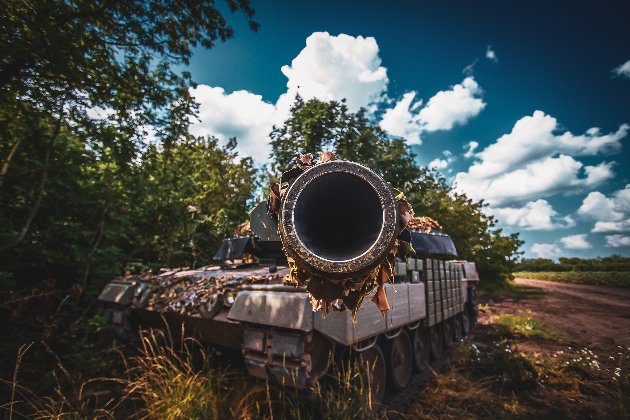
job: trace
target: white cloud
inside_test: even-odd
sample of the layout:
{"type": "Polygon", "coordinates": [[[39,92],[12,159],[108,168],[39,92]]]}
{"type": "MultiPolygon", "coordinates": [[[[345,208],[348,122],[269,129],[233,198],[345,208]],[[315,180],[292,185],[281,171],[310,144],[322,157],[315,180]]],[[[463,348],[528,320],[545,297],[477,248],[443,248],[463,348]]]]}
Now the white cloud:
{"type": "Polygon", "coordinates": [[[548,157],[492,177],[477,176],[474,172],[476,164],[470,167],[468,173],[458,173],[455,178],[456,188],[477,200],[483,199],[495,205],[541,198],[564,192],[578,191],[588,187],[596,186],[613,177],[609,164],[603,164],[609,174],[607,178],[603,176],[604,171],[597,170],[593,171],[591,166],[586,166],[569,156],[561,155],[556,158],[548,157]]]}
{"type": "Polygon", "coordinates": [[[479,143],[475,141],[471,141],[465,145],[464,144],[464,148],[466,151],[464,154],[464,158],[468,159],[474,156],[475,151],[479,145],[479,143]]]}
{"type": "Polygon", "coordinates": [[[287,112],[297,92],[306,100],[316,98],[326,101],[346,99],[349,110],[355,112],[361,107],[367,107],[383,100],[388,82],[387,69],[381,65],[378,46],[375,38],[342,34],[334,36],[326,32],[315,32],[306,39],[306,45],[298,55],[292,60],[291,65],[285,65],[280,69],[287,78],[287,92],[281,96],[277,104],[279,109],[283,113],[287,112]]]}
{"type": "Polygon", "coordinates": [[[575,234],[577,235],[572,235],[561,238],[560,240],[562,244],[566,249],[579,250],[583,250],[592,248],[592,246],[587,240],[587,234],[575,234]]]}
{"type": "Polygon", "coordinates": [[[630,218],[625,220],[615,222],[599,221],[596,222],[591,232],[596,233],[601,233],[624,232],[630,232],[630,218]]]}
{"type": "Polygon", "coordinates": [[[498,62],[498,57],[497,57],[495,52],[492,48],[492,46],[488,45],[487,47],[485,56],[487,59],[496,63],[498,62]]]}
{"type": "Polygon", "coordinates": [[[405,138],[409,144],[414,144],[418,145],[422,143],[421,134],[423,130],[420,121],[419,116],[414,111],[422,104],[421,100],[413,102],[416,94],[415,92],[409,92],[404,94],[402,99],[392,108],[386,110],[379,125],[389,133],[395,136],[399,136],[405,138]]]}
{"type": "Polygon", "coordinates": [[[617,248],[626,247],[630,247],[630,236],[626,236],[617,234],[615,235],[607,235],[606,238],[606,246],[609,247],[617,248]]]}
{"type": "Polygon", "coordinates": [[[612,70],[613,74],[620,77],[630,78],[630,60],[629,60],[624,63],[616,67],[612,70]]]}
{"type": "Polygon", "coordinates": [[[516,207],[493,208],[489,211],[496,216],[504,224],[518,227],[527,230],[551,230],[559,228],[569,228],[575,226],[575,222],[570,216],[558,217],[558,214],[546,200],[540,199],[536,201],[529,202],[522,207],[516,207]]]}
{"type": "Polygon", "coordinates": [[[393,107],[386,110],[380,123],[381,128],[394,135],[404,137],[411,144],[422,144],[421,136],[423,132],[428,132],[440,130],[449,130],[456,125],[463,125],[469,120],[479,114],[484,108],[486,104],[481,97],[482,91],[473,77],[467,77],[459,84],[454,85],[451,89],[437,92],[422,108],[422,100],[413,101],[417,92],[407,92],[393,107]]]}
{"type": "MultiPolygon", "coordinates": [[[[193,121],[192,132],[197,135],[215,135],[224,140],[236,136],[238,143],[237,150],[243,155],[251,156],[258,164],[268,160],[270,149],[267,137],[274,123],[280,125],[285,121],[297,94],[306,100],[316,98],[325,101],[345,99],[349,110],[354,113],[363,107],[374,113],[378,104],[387,103],[388,71],[382,64],[377,43],[373,37],[351,36],[344,34],[333,36],[326,32],[316,32],[307,37],[305,46],[291,62],[280,69],[287,78],[287,89],[274,104],[264,101],[261,96],[245,91],[226,92],[220,87],[201,85],[191,91],[200,104],[199,121],[193,121]]],[[[480,112],[486,105],[481,98],[482,91],[472,77],[467,77],[463,82],[433,96],[422,109],[422,100],[415,100],[416,92],[407,92],[394,107],[386,110],[380,123],[381,127],[393,135],[403,137],[411,144],[421,144],[421,134],[426,131],[447,130],[458,124],[463,124],[480,112]]]]}
{"type": "Polygon", "coordinates": [[[592,233],[630,232],[630,183],[624,187],[626,188],[613,192],[609,198],[597,191],[589,193],[584,199],[577,212],[581,216],[586,219],[596,220],[592,233]]]}
{"type": "Polygon", "coordinates": [[[225,141],[232,137],[236,137],[238,144],[237,148],[241,155],[252,157],[257,162],[267,162],[271,148],[267,137],[272,127],[276,109],[272,104],[264,102],[261,96],[244,91],[236,91],[226,95],[223,88],[201,85],[190,91],[200,105],[198,120],[193,121],[191,127],[191,133],[198,136],[213,135],[225,141]]]}
{"type": "Polygon", "coordinates": [[[437,158],[433,160],[427,165],[428,168],[433,169],[439,170],[444,169],[448,166],[449,162],[446,160],[437,158]]]}
{"type": "Polygon", "coordinates": [[[97,107],[86,108],[86,113],[89,118],[97,120],[106,120],[111,117],[115,116],[116,112],[111,108],[104,108],[96,106],[97,107]]]}
{"type": "Polygon", "coordinates": [[[588,194],[578,210],[578,214],[587,218],[595,220],[599,220],[607,222],[615,222],[624,218],[624,205],[628,205],[628,193],[630,193],[630,183],[625,189],[615,192],[612,198],[607,197],[598,191],[594,191],[588,194]]]}
{"type": "Polygon", "coordinates": [[[534,243],[530,249],[532,253],[536,255],[537,258],[541,258],[552,259],[556,260],[562,255],[562,251],[558,245],[549,243],[534,243]]]}
{"type": "Polygon", "coordinates": [[[442,170],[448,167],[452,162],[456,160],[451,151],[449,150],[445,150],[442,152],[445,158],[437,158],[433,160],[427,164],[427,168],[431,169],[442,170]]]}
{"type": "Polygon", "coordinates": [[[442,91],[435,94],[420,111],[418,116],[425,131],[448,130],[457,125],[463,125],[470,119],[479,114],[485,107],[485,102],[480,98],[482,91],[478,84],[473,77],[468,77],[463,80],[461,84],[454,85],[450,90],[442,91]]]}
{"type": "Polygon", "coordinates": [[[200,85],[191,91],[200,104],[199,121],[194,121],[191,130],[194,135],[214,135],[224,140],[236,136],[238,143],[237,149],[242,155],[251,156],[258,164],[269,160],[270,147],[268,135],[274,124],[282,124],[289,115],[289,110],[298,92],[305,100],[315,98],[326,101],[346,99],[346,103],[350,111],[356,111],[361,107],[369,107],[383,100],[388,85],[387,70],[381,64],[378,46],[375,39],[371,37],[354,37],[343,34],[334,37],[326,32],[315,32],[307,38],[305,48],[292,60],[291,65],[284,65],[281,70],[287,78],[287,91],[280,96],[276,104],[265,102],[261,96],[245,91],[237,91],[227,94],[223,88],[200,85]]]}
{"type": "Polygon", "coordinates": [[[598,128],[589,129],[584,135],[574,135],[570,132],[556,133],[558,126],[556,119],[536,110],[532,116],[526,116],[516,122],[511,132],[502,136],[495,142],[476,155],[480,160],[469,168],[467,172],[458,173],[455,179],[457,188],[476,199],[485,199],[493,204],[522,201],[545,197],[562,192],[574,192],[599,185],[613,177],[613,162],[604,162],[594,166],[585,166],[572,156],[585,156],[606,155],[619,152],[621,148],[621,141],[627,134],[630,126],[623,124],[615,133],[601,134],[598,128]]]}

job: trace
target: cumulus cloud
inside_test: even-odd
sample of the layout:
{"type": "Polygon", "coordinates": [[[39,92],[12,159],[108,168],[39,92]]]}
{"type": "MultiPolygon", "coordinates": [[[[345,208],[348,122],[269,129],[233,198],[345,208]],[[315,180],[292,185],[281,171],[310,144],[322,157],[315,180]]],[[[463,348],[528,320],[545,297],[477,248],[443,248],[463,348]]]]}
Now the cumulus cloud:
{"type": "Polygon", "coordinates": [[[454,85],[451,89],[436,93],[419,112],[419,118],[423,127],[426,131],[447,130],[458,124],[463,125],[470,119],[476,116],[484,109],[486,104],[481,98],[482,91],[478,84],[473,77],[468,77],[463,80],[461,84],[454,85]]]}
{"type": "Polygon", "coordinates": [[[625,220],[615,222],[597,221],[594,226],[591,232],[596,233],[601,233],[624,232],[630,232],[630,218],[625,220]]]}
{"type": "Polygon", "coordinates": [[[479,145],[479,143],[475,141],[471,141],[465,145],[464,146],[465,151],[464,156],[464,158],[469,159],[474,156],[475,151],[479,145]]]}
{"type": "Polygon", "coordinates": [[[630,60],[629,60],[624,63],[616,67],[612,70],[613,74],[619,77],[630,78],[630,60]]]}
{"type": "Polygon", "coordinates": [[[586,166],[567,155],[561,155],[556,158],[548,157],[523,166],[522,168],[516,169],[491,177],[476,176],[473,164],[467,173],[458,173],[455,178],[456,186],[458,190],[465,192],[474,199],[483,199],[495,205],[499,205],[507,203],[520,202],[537,198],[547,197],[564,192],[578,191],[588,187],[594,187],[613,177],[612,164],[606,163],[601,164],[596,167],[586,166]]]}
{"type": "Polygon", "coordinates": [[[256,95],[246,91],[235,91],[227,95],[223,88],[201,85],[190,91],[200,105],[198,119],[192,121],[191,133],[198,136],[213,135],[225,141],[233,137],[237,138],[239,152],[243,155],[252,157],[256,162],[263,162],[267,160],[271,149],[267,137],[272,127],[276,110],[274,105],[265,102],[260,95],[256,95]]]}
{"type": "Polygon", "coordinates": [[[383,115],[382,119],[378,125],[392,135],[405,138],[409,144],[414,144],[418,145],[422,143],[421,134],[423,130],[419,115],[415,112],[422,103],[421,100],[414,102],[416,92],[409,92],[404,94],[402,99],[392,108],[387,109],[383,115]]]}
{"type": "Polygon", "coordinates": [[[594,233],[630,232],[630,183],[625,188],[614,192],[608,197],[600,192],[596,191],[589,193],[584,199],[577,212],[581,216],[586,219],[595,220],[596,222],[592,231],[594,233]]]}
{"type": "Polygon", "coordinates": [[[438,92],[428,100],[425,106],[421,107],[422,101],[414,101],[416,92],[407,92],[393,107],[386,110],[380,123],[381,127],[392,134],[404,137],[411,144],[422,144],[421,133],[442,130],[450,130],[456,125],[463,125],[482,111],[486,105],[481,96],[483,92],[473,77],[467,77],[459,84],[454,85],[450,89],[438,92]]]}
{"type": "Polygon", "coordinates": [[[521,207],[515,207],[493,208],[489,211],[496,216],[504,224],[518,227],[527,230],[551,230],[559,228],[569,228],[575,226],[575,222],[570,216],[559,217],[558,214],[546,200],[541,199],[527,203],[521,207]]]}
{"type": "Polygon", "coordinates": [[[358,36],[354,37],[343,34],[333,36],[326,32],[315,32],[306,39],[306,45],[290,64],[282,67],[281,71],[287,78],[287,91],[280,96],[275,104],[265,102],[261,96],[245,91],[225,92],[223,88],[201,85],[191,91],[200,106],[199,119],[193,121],[191,132],[196,135],[214,135],[224,140],[237,136],[238,145],[237,149],[241,154],[252,157],[258,164],[269,160],[270,147],[267,137],[274,124],[281,124],[288,118],[290,107],[298,93],[306,100],[314,98],[327,101],[346,99],[346,103],[350,111],[356,111],[361,107],[370,107],[383,100],[388,85],[387,70],[381,64],[378,46],[374,38],[358,36]]]}
{"type": "Polygon", "coordinates": [[[586,166],[572,157],[617,154],[621,149],[621,141],[627,134],[630,126],[624,124],[615,132],[603,135],[598,128],[592,128],[582,135],[575,135],[567,131],[559,134],[557,119],[536,110],[533,115],[524,117],[516,122],[511,132],[502,136],[494,143],[475,155],[480,160],[469,167],[468,172],[461,172],[456,175],[455,181],[458,189],[477,199],[485,199],[495,205],[511,202],[518,202],[545,197],[562,192],[575,192],[587,188],[594,188],[613,177],[613,162],[605,162],[592,166],[586,166]]]}
{"type": "Polygon", "coordinates": [[[279,97],[278,108],[282,111],[287,112],[297,93],[306,99],[317,98],[325,101],[346,99],[349,110],[355,112],[361,107],[368,107],[382,100],[386,91],[388,82],[387,69],[381,65],[378,46],[375,38],[342,34],[334,36],[326,32],[315,32],[306,39],[306,46],[292,61],[290,65],[285,65],[280,69],[287,78],[287,92],[279,97]]]}
{"type": "Polygon", "coordinates": [[[437,158],[433,160],[427,165],[428,168],[433,169],[439,170],[444,169],[450,164],[446,161],[448,160],[442,159],[437,158]]]}
{"type": "Polygon", "coordinates": [[[498,58],[495,52],[492,48],[492,46],[488,45],[486,51],[485,57],[489,60],[495,62],[495,63],[498,62],[498,58]]]}
{"type": "Polygon", "coordinates": [[[606,246],[615,248],[630,247],[630,236],[620,235],[621,234],[616,234],[614,235],[607,235],[606,238],[606,246]]]}
{"type": "Polygon", "coordinates": [[[625,191],[630,192],[630,185],[627,185],[625,189],[617,192],[613,194],[613,197],[609,198],[600,192],[597,191],[591,192],[586,196],[578,210],[578,214],[587,218],[604,221],[619,221],[624,217],[622,205],[625,204],[623,199],[627,197],[627,195],[621,193],[625,191]],[[620,200],[618,202],[618,196],[620,200]]]}
{"type": "Polygon", "coordinates": [[[557,245],[552,243],[534,243],[530,249],[531,253],[533,253],[537,258],[541,258],[552,259],[556,260],[561,256],[562,252],[561,248],[557,245]]]}
{"type": "Polygon", "coordinates": [[[438,170],[442,170],[448,167],[452,162],[456,160],[451,151],[448,150],[443,151],[444,158],[437,158],[433,160],[427,164],[427,168],[432,169],[438,170]]]}
{"type": "Polygon", "coordinates": [[[560,240],[562,244],[566,249],[579,250],[583,250],[592,248],[592,246],[587,240],[587,234],[575,234],[577,235],[572,235],[561,238],[560,240]]]}
{"type": "MultiPolygon", "coordinates": [[[[286,120],[297,93],[307,100],[314,98],[326,101],[345,99],[349,110],[353,113],[363,107],[373,112],[377,105],[387,102],[386,94],[388,82],[387,69],[382,65],[376,40],[372,37],[352,36],[344,34],[333,36],[326,32],[315,32],[307,38],[305,46],[290,64],[282,67],[281,71],[287,78],[287,89],[274,104],[264,101],[261,96],[245,91],[226,92],[220,87],[201,85],[191,91],[200,105],[199,120],[193,121],[192,132],[196,135],[215,135],[224,140],[237,136],[239,153],[253,157],[258,164],[268,160],[270,149],[267,137],[274,124],[280,125],[286,120]]],[[[405,138],[409,144],[421,144],[421,134],[426,131],[447,130],[458,124],[463,124],[480,112],[486,106],[481,97],[481,90],[474,78],[470,77],[448,90],[437,92],[422,109],[422,100],[416,100],[416,92],[407,92],[394,106],[384,112],[380,126],[393,135],[405,138]]]]}

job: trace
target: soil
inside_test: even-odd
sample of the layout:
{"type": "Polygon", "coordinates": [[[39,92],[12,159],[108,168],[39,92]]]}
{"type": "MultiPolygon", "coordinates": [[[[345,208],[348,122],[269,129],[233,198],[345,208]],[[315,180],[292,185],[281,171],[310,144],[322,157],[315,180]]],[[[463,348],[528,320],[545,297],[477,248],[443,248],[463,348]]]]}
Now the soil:
{"type": "MultiPolygon", "coordinates": [[[[495,296],[480,301],[482,302],[479,324],[490,324],[497,315],[505,314],[529,316],[548,325],[569,342],[593,347],[608,348],[614,346],[630,346],[630,289],[625,289],[602,286],[561,283],[529,279],[518,278],[514,281],[521,291],[517,296],[495,296]]],[[[544,353],[546,349],[539,349],[544,353]]]]}

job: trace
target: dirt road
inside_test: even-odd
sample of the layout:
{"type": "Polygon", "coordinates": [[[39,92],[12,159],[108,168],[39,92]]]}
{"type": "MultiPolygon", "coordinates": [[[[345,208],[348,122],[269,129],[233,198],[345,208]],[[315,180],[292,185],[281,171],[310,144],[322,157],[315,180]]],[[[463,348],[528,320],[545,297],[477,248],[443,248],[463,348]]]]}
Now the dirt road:
{"type": "Polygon", "coordinates": [[[616,345],[630,346],[630,290],[600,286],[559,283],[530,279],[516,278],[516,284],[526,288],[532,292],[530,297],[523,299],[507,299],[493,303],[493,307],[501,313],[510,313],[528,315],[554,326],[571,340],[580,343],[598,344],[605,347],[616,345]]]}

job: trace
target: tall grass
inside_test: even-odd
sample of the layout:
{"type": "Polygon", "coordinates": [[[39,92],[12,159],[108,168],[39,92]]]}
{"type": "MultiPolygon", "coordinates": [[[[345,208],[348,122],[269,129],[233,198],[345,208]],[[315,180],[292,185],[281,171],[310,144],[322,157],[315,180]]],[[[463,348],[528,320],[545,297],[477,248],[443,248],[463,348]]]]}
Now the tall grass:
{"type": "MultiPolygon", "coordinates": [[[[58,378],[57,385],[50,395],[39,396],[18,382],[19,371],[30,346],[23,346],[18,352],[12,380],[2,381],[10,390],[10,402],[0,406],[8,418],[69,419],[101,418],[180,419],[354,419],[376,418],[376,413],[366,396],[365,369],[356,361],[333,368],[324,379],[309,391],[299,391],[285,383],[278,386],[255,382],[242,371],[211,368],[211,355],[194,338],[184,338],[175,343],[169,331],[150,330],[141,332],[139,354],[122,360],[127,367],[125,377],[113,378],[98,378],[81,381],[67,371],[59,359],[57,365],[58,378]]],[[[182,328],[181,337],[186,336],[182,328]]]]}
{"type": "Polygon", "coordinates": [[[18,373],[28,350],[32,347],[33,343],[19,347],[17,355],[12,381],[0,380],[4,385],[8,385],[11,389],[9,402],[0,406],[0,411],[8,412],[8,419],[16,418],[59,419],[112,418],[116,418],[115,413],[118,408],[124,401],[124,397],[112,397],[110,391],[97,392],[98,385],[105,383],[111,388],[116,386],[116,380],[97,378],[81,382],[76,379],[64,366],[58,357],[50,348],[43,344],[46,349],[57,361],[57,369],[55,373],[56,384],[50,395],[40,396],[27,387],[18,382],[18,373]]]}

